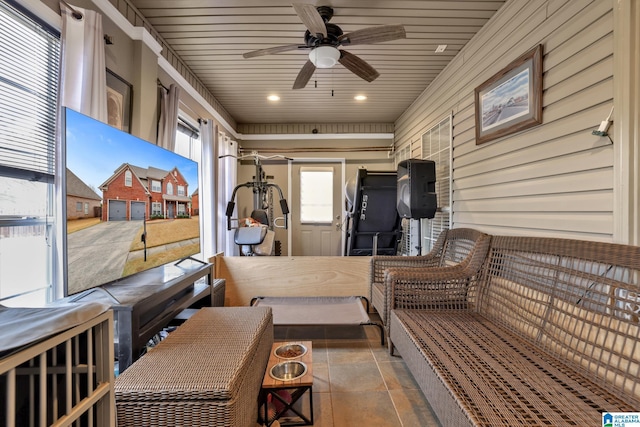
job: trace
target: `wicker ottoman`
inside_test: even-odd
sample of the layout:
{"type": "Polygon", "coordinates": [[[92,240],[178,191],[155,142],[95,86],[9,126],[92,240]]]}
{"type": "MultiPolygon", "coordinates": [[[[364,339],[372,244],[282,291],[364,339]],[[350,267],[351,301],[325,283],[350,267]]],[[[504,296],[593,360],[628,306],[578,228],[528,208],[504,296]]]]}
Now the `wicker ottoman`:
{"type": "Polygon", "coordinates": [[[273,340],[272,314],[270,307],[216,307],[201,309],[168,337],[147,354],[134,363],[115,380],[115,391],[118,426],[154,426],[228,426],[232,427],[247,426],[256,427],[258,396],[273,340]]]}

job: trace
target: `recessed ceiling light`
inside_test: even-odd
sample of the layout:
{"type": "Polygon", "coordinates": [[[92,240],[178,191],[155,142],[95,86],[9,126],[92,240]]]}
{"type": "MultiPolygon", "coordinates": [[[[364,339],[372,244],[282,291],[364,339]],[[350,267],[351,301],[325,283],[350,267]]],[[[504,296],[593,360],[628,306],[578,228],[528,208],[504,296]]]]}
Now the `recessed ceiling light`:
{"type": "Polygon", "coordinates": [[[364,95],[356,95],[354,98],[355,100],[360,101],[366,100],[368,98],[364,95]]]}
{"type": "Polygon", "coordinates": [[[273,101],[279,101],[280,99],[281,98],[277,95],[269,95],[267,98],[268,100],[273,101]]]}
{"type": "Polygon", "coordinates": [[[447,45],[440,45],[436,48],[435,52],[437,53],[441,53],[444,52],[447,47],[447,45]]]}

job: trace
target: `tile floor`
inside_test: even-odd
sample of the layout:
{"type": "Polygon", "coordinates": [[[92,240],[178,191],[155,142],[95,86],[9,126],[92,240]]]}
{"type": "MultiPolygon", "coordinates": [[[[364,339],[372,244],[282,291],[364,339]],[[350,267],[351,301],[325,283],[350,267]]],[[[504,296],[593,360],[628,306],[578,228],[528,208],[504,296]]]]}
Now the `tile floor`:
{"type": "MultiPolygon", "coordinates": [[[[313,391],[314,427],[351,427],[355,426],[380,427],[402,426],[407,427],[427,427],[440,425],[401,357],[389,355],[387,347],[381,347],[379,329],[371,326],[359,327],[313,327],[295,328],[275,327],[275,341],[300,340],[312,340],[314,381],[313,391]]],[[[308,414],[308,396],[301,397],[303,413],[308,414]]]]}

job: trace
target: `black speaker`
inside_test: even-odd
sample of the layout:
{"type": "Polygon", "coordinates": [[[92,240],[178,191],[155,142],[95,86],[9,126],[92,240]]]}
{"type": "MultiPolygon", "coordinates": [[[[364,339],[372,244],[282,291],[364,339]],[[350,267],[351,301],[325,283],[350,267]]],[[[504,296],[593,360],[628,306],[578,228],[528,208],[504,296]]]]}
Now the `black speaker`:
{"type": "Polygon", "coordinates": [[[437,207],[437,198],[435,190],[436,174],[434,161],[429,160],[409,159],[399,163],[397,169],[397,210],[399,215],[404,218],[420,219],[423,218],[434,218],[437,207]]]}

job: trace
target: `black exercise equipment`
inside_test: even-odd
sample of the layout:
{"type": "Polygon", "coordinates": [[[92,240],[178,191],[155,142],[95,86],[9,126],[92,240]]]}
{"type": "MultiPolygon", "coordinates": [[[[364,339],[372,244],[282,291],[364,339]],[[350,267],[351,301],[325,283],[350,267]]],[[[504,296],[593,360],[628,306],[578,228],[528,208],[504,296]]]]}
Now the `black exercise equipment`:
{"type": "Polygon", "coordinates": [[[354,180],[349,180],[346,187],[347,202],[345,255],[349,256],[384,255],[396,255],[399,241],[402,235],[401,220],[396,207],[397,171],[368,171],[364,169],[359,169],[354,180]]]}

